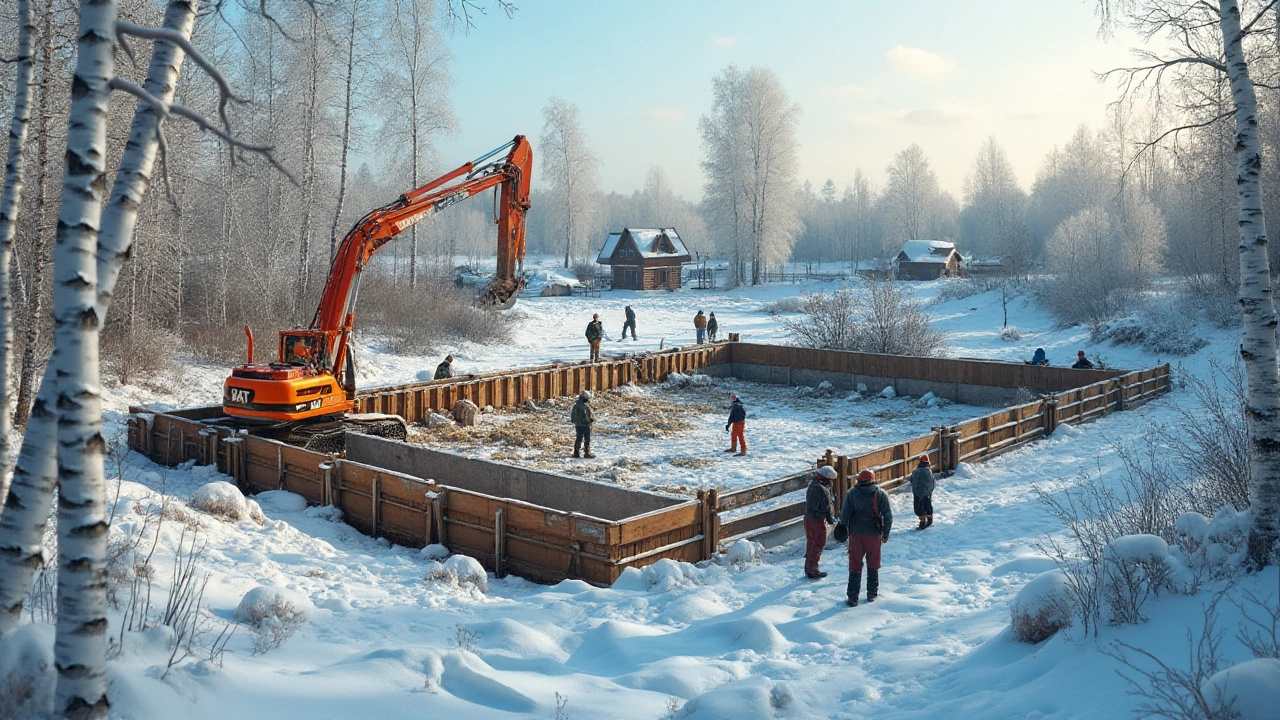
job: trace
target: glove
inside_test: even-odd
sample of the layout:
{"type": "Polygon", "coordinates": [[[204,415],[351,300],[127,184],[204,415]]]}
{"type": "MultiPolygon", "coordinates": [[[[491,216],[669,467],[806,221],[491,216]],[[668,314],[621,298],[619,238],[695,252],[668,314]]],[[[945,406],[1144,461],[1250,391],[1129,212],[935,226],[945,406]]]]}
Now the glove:
{"type": "Polygon", "coordinates": [[[826,523],[830,525],[833,525],[837,523],[836,519],[832,516],[828,516],[826,519],[826,523]]]}
{"type": "Polygon", "coordinates": [[[730,429],[730,425],[727,424],[725,427],[725,431],[728,432],[730,429]]]}
{"type": "Polygon", "coordinates": [[[887,543],[889,540],[889,533],[886,533],[882,535],[882,544],[887,543]]]}

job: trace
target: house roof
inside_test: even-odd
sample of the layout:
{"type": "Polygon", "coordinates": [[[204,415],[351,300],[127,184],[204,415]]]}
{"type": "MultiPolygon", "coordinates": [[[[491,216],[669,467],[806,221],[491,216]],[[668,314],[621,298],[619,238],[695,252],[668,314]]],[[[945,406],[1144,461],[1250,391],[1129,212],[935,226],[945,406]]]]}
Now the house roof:
{"type": "Polygon", "coordinates": [[[688,259],[690,254],[686,246],[674,228],[638,229],[625,228],[621,233],[610,233],[597,259],[598,263],[604,263],[612,258],[623,236],[627,235],[631,237],[641,257],[646,259],[665,258],[677,259],[681,258],[688,259]],[[668,252],[662,241],[664,237],[672,250],[668,252]]]}
{"type": "Polygon", "coordinates": [[[896,259],[900,261],[931,264],[945,264],[956,250],[954,243],[948,241],[934,240],[913,240],[906,242],[896,259]]]}

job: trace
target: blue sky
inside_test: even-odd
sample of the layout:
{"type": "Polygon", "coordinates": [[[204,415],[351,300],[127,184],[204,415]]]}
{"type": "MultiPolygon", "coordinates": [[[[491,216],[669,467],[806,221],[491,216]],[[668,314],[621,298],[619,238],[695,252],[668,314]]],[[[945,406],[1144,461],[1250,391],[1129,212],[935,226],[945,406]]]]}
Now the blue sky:
{"type": "Polygon", "coordinates": [[[522,132],[537,141],[542,129],[541,110],[549,97],[560,95],[579,106],[592,146],[600,158],[602,189],[627,192],[640,186],[651,165],[663,167],[677,192],[692,200],[702,195],[698,119],[709,110],[711,78],[729,64],[770,67],[803,112],[800,123],[800,176],[819,185],[830,177],[843,188],[860,166],[878,187],[894,154],[914,141],[924,148],[944,188],[958,195],[981,140],[992,134],[1006,147],[1023,184],[1029,187],[1041,158],[1081,123],[1100,125],[1117,91],[1095,79],[1095,73],[1126,63],[1132,39],[1100,40],[1092,3],[1084,0],[904,0],[893,2],[802,0],[518,0],[519,10],[511,20],[492,9],[470,33],[446,37],[453,54],[451,100],[459,121],[459,132],[439,143],[442,165],[452,166],[522,132]]]}

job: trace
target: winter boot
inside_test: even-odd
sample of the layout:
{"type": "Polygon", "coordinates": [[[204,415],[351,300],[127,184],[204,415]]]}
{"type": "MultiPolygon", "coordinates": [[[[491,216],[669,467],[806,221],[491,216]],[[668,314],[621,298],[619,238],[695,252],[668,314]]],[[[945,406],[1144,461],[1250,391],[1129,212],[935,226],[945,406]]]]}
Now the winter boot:
{"type": "Polygon", "coordinates": [[[922,530],[928,526],[926,520],[926,516],[920,515],[922,516],[918,516],[919,521],[916,530],[922,530]]]}
{"type": "Polygon", "coordinates": [[[846,605],[853,607],[857,606],[859,593],[861,588],[861,572],[850,571],[846,593],[847,597],[846,605]]]}
{"type": "Polygon", "coordinates": [[[875,601],[878,595],[878,588],[879,582],[878,573],[878,569],[867,568],[867,602],[870,603],[875,601]]]}
{"type": "Polygon", "coordinates": [[[584,457],[587,458],[594,458],[597,456],[593,453],[589,451],[591,450],[586,450],[584,453],[584,457]]]}
{"type": "Polygon", "coordinates": [[[576,459],[580,459],[582,455],[578,452],[576,452],[571,456],[576,459]]]}
{"type": "Polygon", "coordinates": [[[932,515],[928,515],[930,516],[926,516],[924,527],[928,527],[932,525],[933,523],[933,519],[932,515]]]}

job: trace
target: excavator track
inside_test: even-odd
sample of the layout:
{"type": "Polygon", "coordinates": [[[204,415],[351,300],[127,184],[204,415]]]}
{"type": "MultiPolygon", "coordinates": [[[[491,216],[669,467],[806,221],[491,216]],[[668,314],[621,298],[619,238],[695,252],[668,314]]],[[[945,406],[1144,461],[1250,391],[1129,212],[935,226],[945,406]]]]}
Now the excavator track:
{"type": "Polygon", "coordinates": [[[336,455],[345,453],[345,433],[352,432],[400,441],[407,439],[407,423],[400,416],[377,414],[349,415],[340,419],[329,419],[318,421],[282,424],[277,426],[248,426],[249,434],[278,440],[312,451],[336,455]]]}

